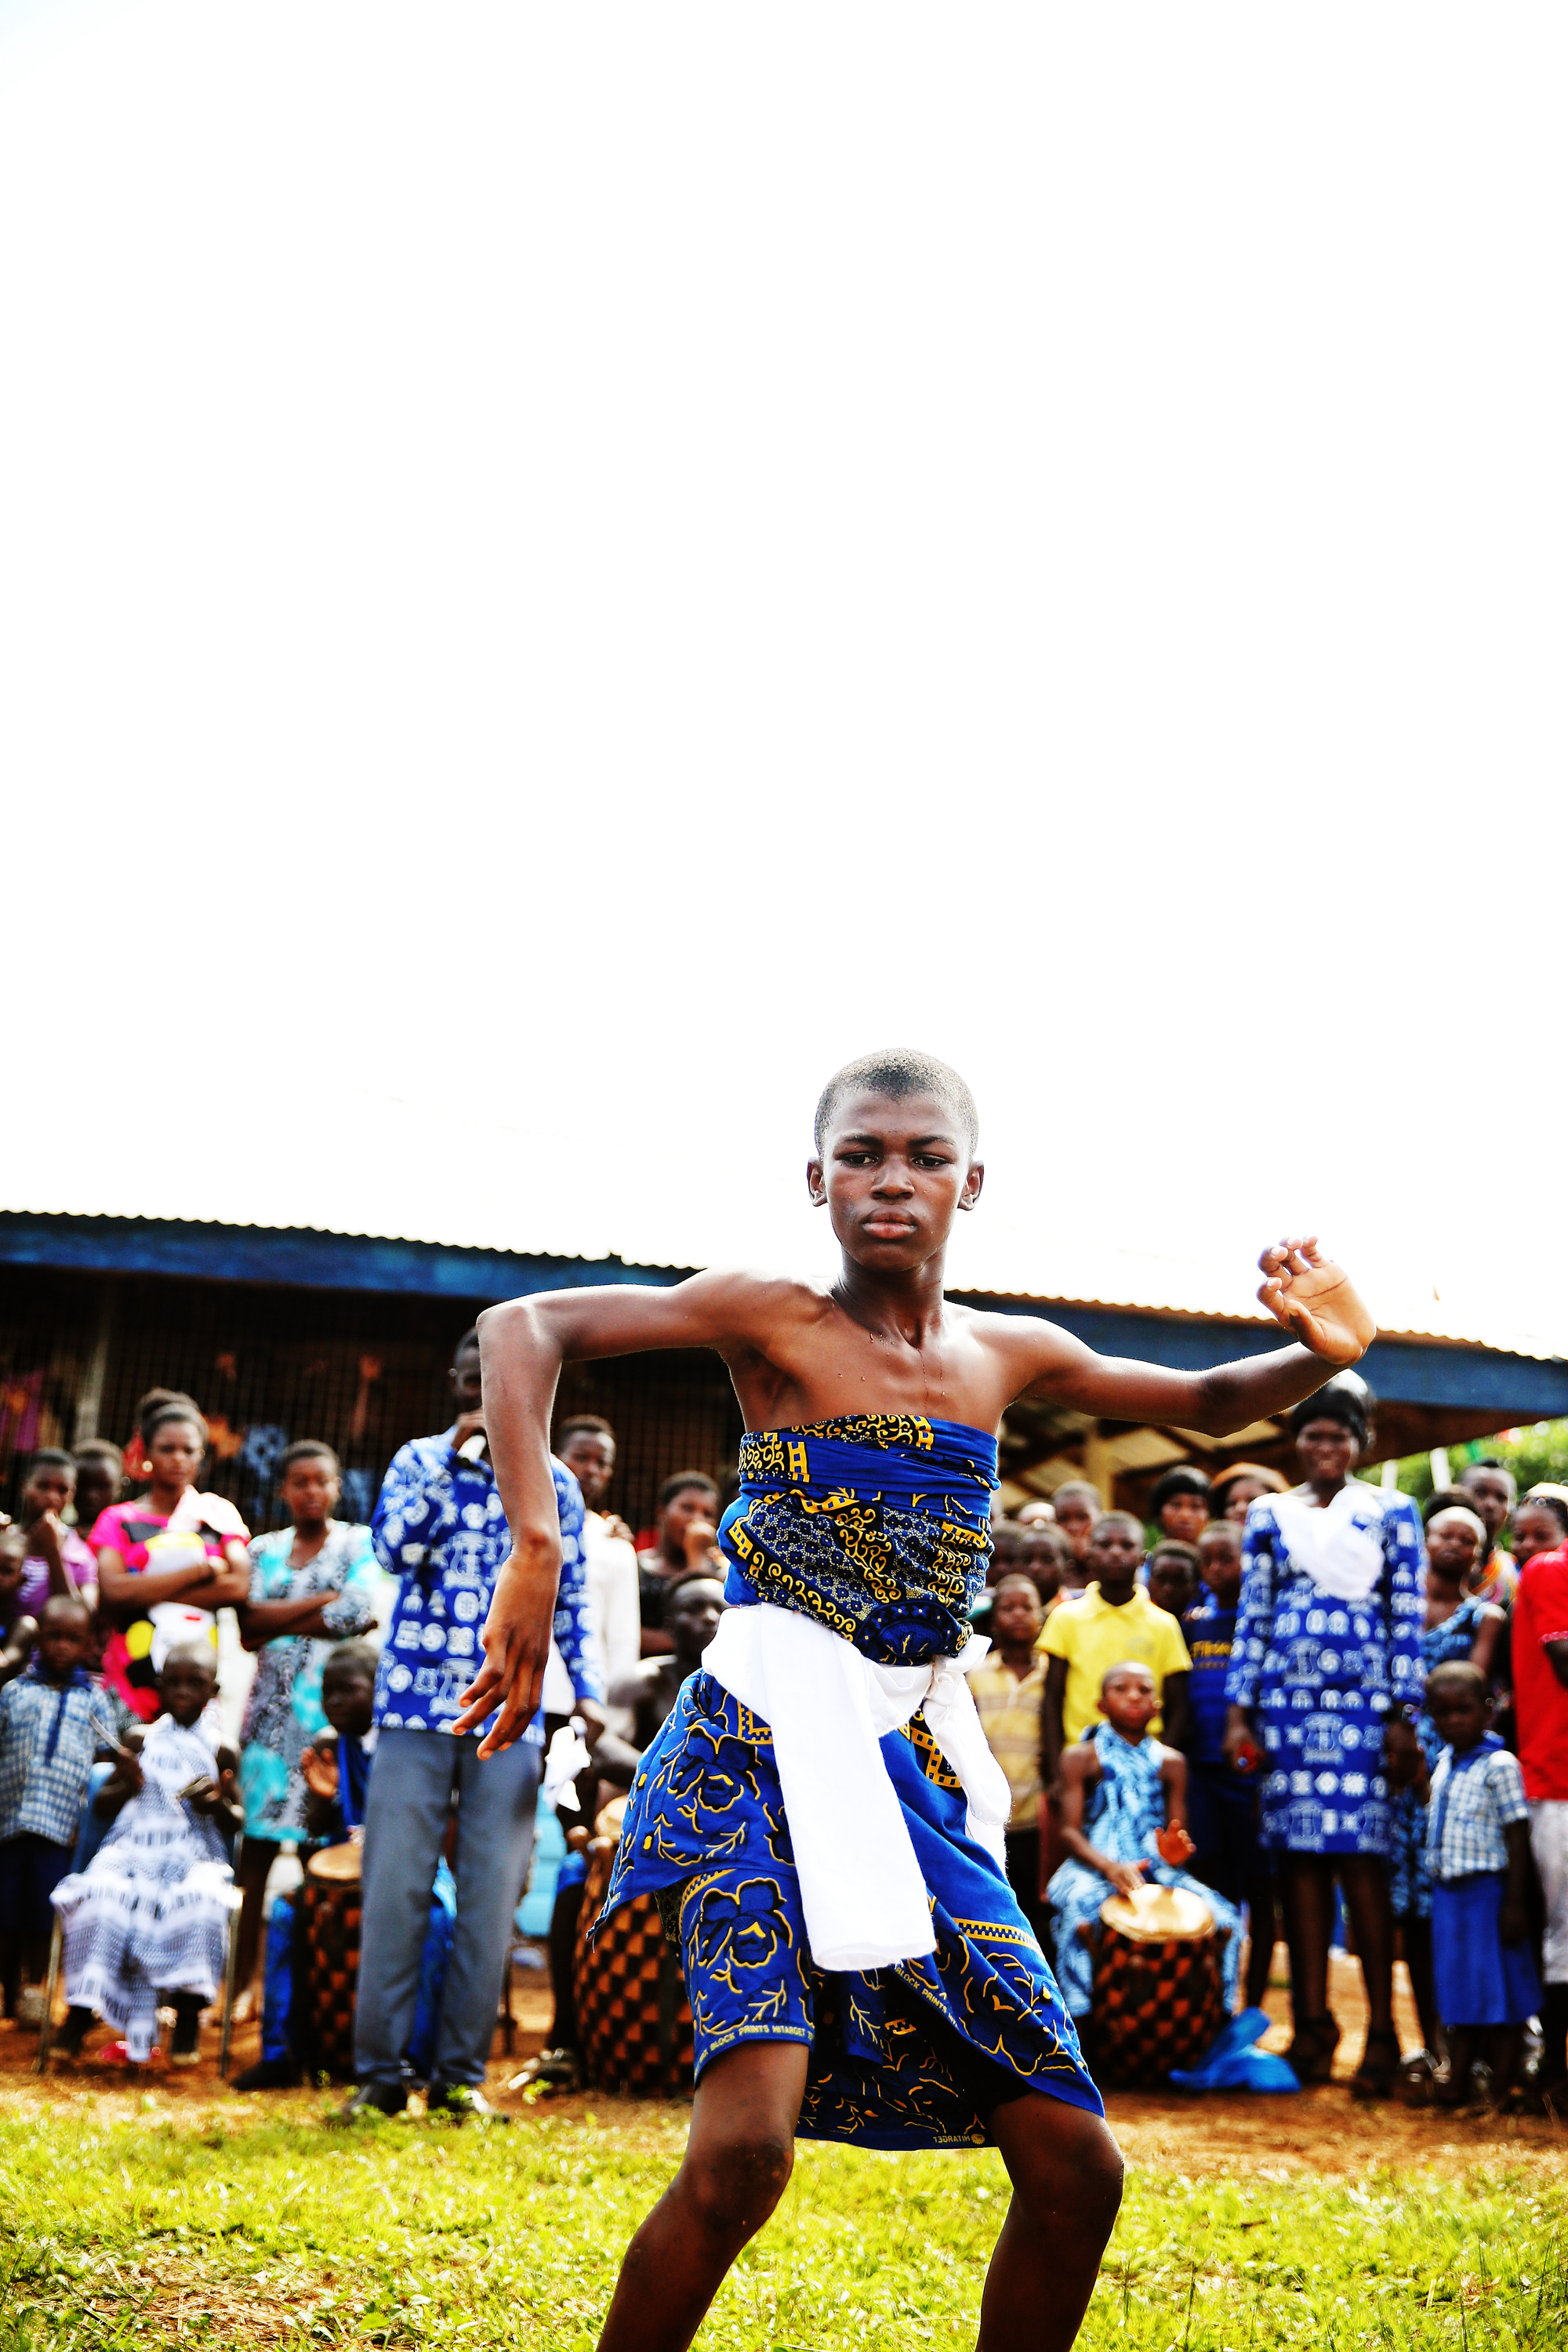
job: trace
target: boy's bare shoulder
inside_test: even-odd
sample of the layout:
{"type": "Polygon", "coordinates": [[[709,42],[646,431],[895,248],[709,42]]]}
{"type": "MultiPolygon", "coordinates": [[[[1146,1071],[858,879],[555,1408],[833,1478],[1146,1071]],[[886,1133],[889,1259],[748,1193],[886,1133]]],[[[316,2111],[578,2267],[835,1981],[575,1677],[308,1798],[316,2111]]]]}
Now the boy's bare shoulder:
{"type": "Polygon", "coordinates": [[[945,1301],[945,1314],[960,1320],[970,1340],[1007,1370],[1008,1376],[1025,1385],[1048,1379],[1054,1371],[1068,1372],[1089,1354],[1075,1335],[1044,1317],[1032,1314],[1011,1314],[969,1307],[959,1301],[945,1301]]]}
{"type": "Polygon", "coordinates": [[[778,1339],[804,1333],[828,1320],[835,1311],[826,1286],[779,1272],[749,1268],[713,1268],[691,1279],[692,1290],[701,1285],[705,1300],[727,1329],[731,1343],[725,1353],[747,1345],[763,1351],[778,1339]]]}

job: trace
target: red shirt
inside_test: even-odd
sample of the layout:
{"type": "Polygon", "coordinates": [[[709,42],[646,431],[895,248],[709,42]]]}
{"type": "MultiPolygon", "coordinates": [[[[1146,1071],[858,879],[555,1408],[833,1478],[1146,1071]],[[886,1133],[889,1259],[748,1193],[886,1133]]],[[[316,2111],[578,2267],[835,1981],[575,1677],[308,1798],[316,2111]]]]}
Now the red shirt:
{"type": "Polygon", "coordinates": [[[1519,1751],[1527,1798],[1531,1801],[1568,1801],[1568,1690],[1560,1682],[1542,1644],[1558,1639],[1568,1643],[1568,1543],[1552,1551],[1536,1555],[1522,1570],[1512,1611],[1511,1661],[1519,1732],[1519,1751]]]}

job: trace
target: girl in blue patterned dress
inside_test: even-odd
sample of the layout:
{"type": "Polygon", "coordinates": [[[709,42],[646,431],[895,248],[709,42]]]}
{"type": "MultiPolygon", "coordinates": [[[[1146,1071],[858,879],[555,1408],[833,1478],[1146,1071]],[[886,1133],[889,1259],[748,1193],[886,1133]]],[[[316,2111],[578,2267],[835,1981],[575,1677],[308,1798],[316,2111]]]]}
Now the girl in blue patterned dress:
{"type": "Polygon", "coordinates": [[[1159,1695],[1150,1669],[1131,1661],[1105,1675],[1100,1698],[1105,1719],[1090,1727],[1061,1759],[1061,1827],[1068,1855],[1048,1882],[1057,1977],[1072,2016],[1080,2021],[1091,2012],[1094,1959],[1102,1907],[1111,1892],[1129,1895],[1146,1882],[1184,1889],[1203,1902],[1226,1939],[1222,1964],[1227,2006],[1234,2006],[1243,1923],[1234,1906],[1180,1866],[1194,1853],[1185,1817],[1186,1766],[1182,1755],[1148,1737],[1148,1724],[1159,1711],[1159,1695]]]}
{"type": "MultiPolygon", "coordinates": [[[[1466,1588],[1478,1564],[1486,1555],[1488,1538],[1484,1521],[1466,1507],[1450,1506],[1432,1513],[1426,1524],[1427,1565],[1424,1625],[1421,1646],[1424,1676],[1428,1679],[1439,1665],[1458,1662],[1474,1663],[1489,1687],[1506,1612],[1466,1588]]],[[[1425,1855],[1427,1829],[1425,1785],[1400,1791],[1395,1806],[1392,1875],[1392,1901],[1426,2051],[1438,2053],[1444,2043],[1434,1989],[1431,1931],[1431,1880],[1425,1855]]],[[[1425,1759],[1422,1784],[1439,1759],[1443,1747],[1424,1698],[1416,1727],[1425,1759]]]]}
{"type": "MultiPolygon", "coordinates": [[[[562,1552],[547,1439],[563,1364],[666,1348],[712,1347],[727,1365],[744,1416],[741,1496],[720,1533],[730,1573],[718,1635],[637,1772],[608,1902],[646,1891],[668,1899],[702,2043],[689,2137],[679,2172],[627,2248],[599,2352],[681,2352],[731,2265],[784,2194],[798,2131],[881,2146],[997,2146],[1014,2189],[983,2293],[986,2352],[1068,2352],[1083,2316],[1120,2200],[1121,2163],[1052,1975],[1005,1876],[1008,1782],[987,1748],[963,1669],[980,1658],[969,1615],[985,1581],[997,1430],[1007,1404],[1026,1393],[1084,1413],[1227,1432],[1284,1410],[1366,1349],[1375,1327],[1347,1277],[1303,1239],[1265,1252],[1260,1299],[1301,1344],[1198,1373],[1104,1359],[1043,1318],[974,1311],[943,1297],[945,1248],[956,1213],[977,1204],[983,1182],[973,1098],[953,1071],[899,1048],[863,1058],[833,1076],[818,1103],[808,1194],[829,1212],[842,1262],[831,1283],[712,1269],[680,1284],[533,1294],[481,1318],[485,1422],[514,1552],[497,1578],[479,1670],[453,1731],[486,1730],[481,1757],[522,1736],[539,1702],[562,1552]]],[[[756,1178],[744,1150],[715,1152],[710,1181],[741,1198],[756,1178]]],[[[788,982],[766,1000],[779,1042],[790,1036],[788,982]]]]}
{"type": "Polygon", "coordinates": [[[1424,1567],[1421,1523],[1408,1497],[1351,1479],[1367,1441],[1373,1399],[1360,1377],[1345,1372],[1294,1409],[1290,1422],[1306,1481],[1289,1494],[1255,1500],[1246,1521],[1243,1587],[1227,1686],[1226,1760],[1237,1761],[1260,1738],[1264,1752],[1260,1796],[1264,1843],[1279,1854],[1283,1914],[1290,1957],[1294,2037],[1289,2061],[1303,2083],[1328,2079],[1341,2029],[1327,2009],[1327,1969],[1337,1874],[1353,1927],[1370,2010],[1366,2049],[1351,2089],[1360,2098],[1390,2095],[1400,2059],[1392,2011],[1393,1921],[1388,1867],[1394,1835],[1391,1791],[1414,1780],[1420,1760],[1413,1723],[1421,1695],[1420,1639],[1424,1567]]]}

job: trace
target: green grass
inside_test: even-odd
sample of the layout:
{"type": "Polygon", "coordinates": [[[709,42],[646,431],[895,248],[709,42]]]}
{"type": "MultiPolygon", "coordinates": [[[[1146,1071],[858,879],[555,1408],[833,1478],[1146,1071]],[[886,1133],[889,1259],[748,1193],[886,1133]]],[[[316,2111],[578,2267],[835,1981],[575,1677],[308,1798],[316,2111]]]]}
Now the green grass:
{"type": "MultiPolygon", "coordinates": [[[[390,2124],[331,2134],[310,2121],[183,2126],[149,2097],[140,2116],[97,2125],[58,2107],[41,2120],[0,2122],[0,2349],[274,2346],[591,2347],[626,2237],[669,2174],[684,2137],[684,2115],[605,2107],[588,2118],[539,2108],[504,2135],[390,2124]]],[[[1568,2339],[1567,2192],[1533,2183],[1530,2150],[1489,2148],[1487,2166],[1463,2179],[1373,2175],[1353,2184],[1315,2179],[1202,2180],[1136,2168],[1092,2306],[1083,2342],[1133,2352],[1247,2352],[1259,2345],[1545,2352],[1568,2339]]],[[[1005,2202],[1005,2179],[995,2156],[891,2158],[805,2147],[784,2206],[725,2286],[699,2343],[730,2349],[972,2345],[984,2268],[1005,2202]]]]}

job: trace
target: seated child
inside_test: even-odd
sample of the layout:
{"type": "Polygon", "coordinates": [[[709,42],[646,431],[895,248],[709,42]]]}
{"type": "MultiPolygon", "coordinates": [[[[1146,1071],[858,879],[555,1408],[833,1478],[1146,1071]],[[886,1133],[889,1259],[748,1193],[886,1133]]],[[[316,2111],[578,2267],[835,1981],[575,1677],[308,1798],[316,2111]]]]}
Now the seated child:
{"type": "Polygon", "coordinates": [[[1159,1703],[1154,1675],[1140,1662],[1126,1662],[1107,1672],[1099,1695],[1103,1717],[1060,1759],[1062,1838],[1069,1854],[1049,1881],[1056,1974],[1067,2004],[1076,2020],[1089,2016],[1092,1995],[1093,1951],[1101,1907],[1110,1893],[1131,1894],[1150,1879],[1196,1895],[1229,1935],[1223,1958],[1227,2004],[1235,2000],[1241,1921],[1234,1906],[1179,1867],[1194,1851],[1185,1826],[1186,1767],[1181,1755],[1148,1736],[1159,1703]]]}
{"type": "Polygon", "coordinates": [[[712,1639],[724,1608],[722,1579],[704,1571],[673,1580],[665,1601],[664,1627],[673,1643],[670,1654],[647,1657],[608,1693],[608,1703],[632,1710],[634,1729],[631,1742],[605,1732],[594,1748],[594,1762],[600,1776],[629,1789],[639,1759],[674,1708],[683,1685],[700,1669],[702,1654],[712,1639]]]}
{"type": "Polygon", "coordinates": [[[1021,1909],[1041,1940],[1045,1932],[1040,1898],[1040,1832],[1039,1825],[1041,1717],[1046,1684],[1046,1662],[1035,1647],[1045,1619],[1035,1579],[1026,1570],[1015,1570],[995,1585],[988,1632],[994,1648],[983,1664],[967,1677],[986,1742],[1007,1776],[1013,1802],[1004,1839],[1007,1874],[1021,1909]]]}
{"type": "Polygon", "coordinates": [[[0,1530],[0,1688],[24,1672],[33,1653],[37,1634],[37,1622],[20,1598],[27,1577],[27,1541],[23,1528],[9,1525],[0,1530]]]}
{"type": "MultiPolygon", "coordinates": [[[[322,1669],[320,1696],[328,1725],[301,1753],[300,1767],[307,1789],[302,1858],[323,1846],[346,1843],[363,1824],[367,1785],[374,1757],[373,1718],[377,1653],[367,1641],[344,1641],[331,1651],[322,1669]]],[[[295,1887],[274,1901],[267,1921],[260,2059],[233,2080],[237,2093],[291,2087],[314,2070],[313,2010],[306,1936],[301,1932],[300,1889],[295,1887]]],[[[444,1860],[438,1866],[421,1965],[415,2025],[406,2061],[411,2074],[423,2078],[428,2074],[455,1919],[455,1887],[444,1860]]]]}
{"type": "Polygon", "coordinates": [[[204,1643],[174,1647],[163,1663],[157,1685],[162,1711],[146,1730],[139,1750],[120,1747],[114,1773],[93,1801],[112,1823],[86,1870],[62,1878],[52,1898],[64,1924],[64,1981],[70,2011],[58,2045],[67,2058],[78,2054],[96,2011],[123,2036],[128,2062],[143,2065],[154,2053],[159,2001],[167,1995],[177,2013],[170,2063],[195,2065],[200,2011],[216,1999],[224,1978],[230,1911],[235,1904],[229,1851],[241,1817],[234,1801],[236,1759],[231,1748],[215,1747],[199,1726],[216,1687],[212,1646],[204,1643]]]}
{"type": "Polygon", "coordinates": [[[344,1843],[363,1824],[366,1791],[374,1751],[374,1693],[378,1663],[377,1650],[369,1641],[349,1640],[335,1646],[322,1668],[321,1706],[328,1724],[300,1758],[307,1790],[304,1851],[344,1843]]]}
{"type": "Polygon", "coordinates": [[[116,1744],[130,1716],[83,1669],[90,1636],[89,1614],[81,1601],[56,1595],[46,1601],[37,1627],[26,1618],[22,1668],[0,1693],[0,1972],[6,2017],[16,2015],[23,1974],[43,1977],[52,1928],[51,1896],[71,1865],[95,1752],[116,1744]],[[37,1663],[26,1664],[37,1635],[37,1663]]]}
{"type": "Polygon", "coordinates": [[[1471,2061],[1484,2053],[1492,2068],[1494,2102],[1502,2104],[1517,2072],[1526,2022],[1541,2007],[1542,1992],[1528,1937],[1526,1895],[1530,1866],[1529,1813],[1519,1761],[1489,1727],[1492,1710],[1482,1671],[1467,1660],[1436,1666],[1426,1681],[1426,1704],[1444,1748],[1431,1777],[1426,1861],[1432,1879],[1431,1915],[1434,1990],[1449,2046],[1449,2077],[1433,2094],[1439,2104],[1458,2107],[1468,2098],[1471,2061]]]}
{"type": "Polygon", "coordinates": [[[1244,1529],[1240,1521],[1214,1521],[1200,1535],[1197,1548],[1202,1577],[1197,1595],[1182,1617],[1183,1631],[1192,1659],[1187,1736],[1187,1825],[1194,1844],[1192,1873],[1235,1905],[1247,1905],[1249,1930],[1247,2005],[1261,2005],[1267,1990],[1277,1927],[1277,1908],[1271,1860],[1260,1839],[1258,1767],[1247,1771],[1226,1761],[1224,1747],[1227,1716],[1226,1686],[1242,1581],[1244,1529]]]}

